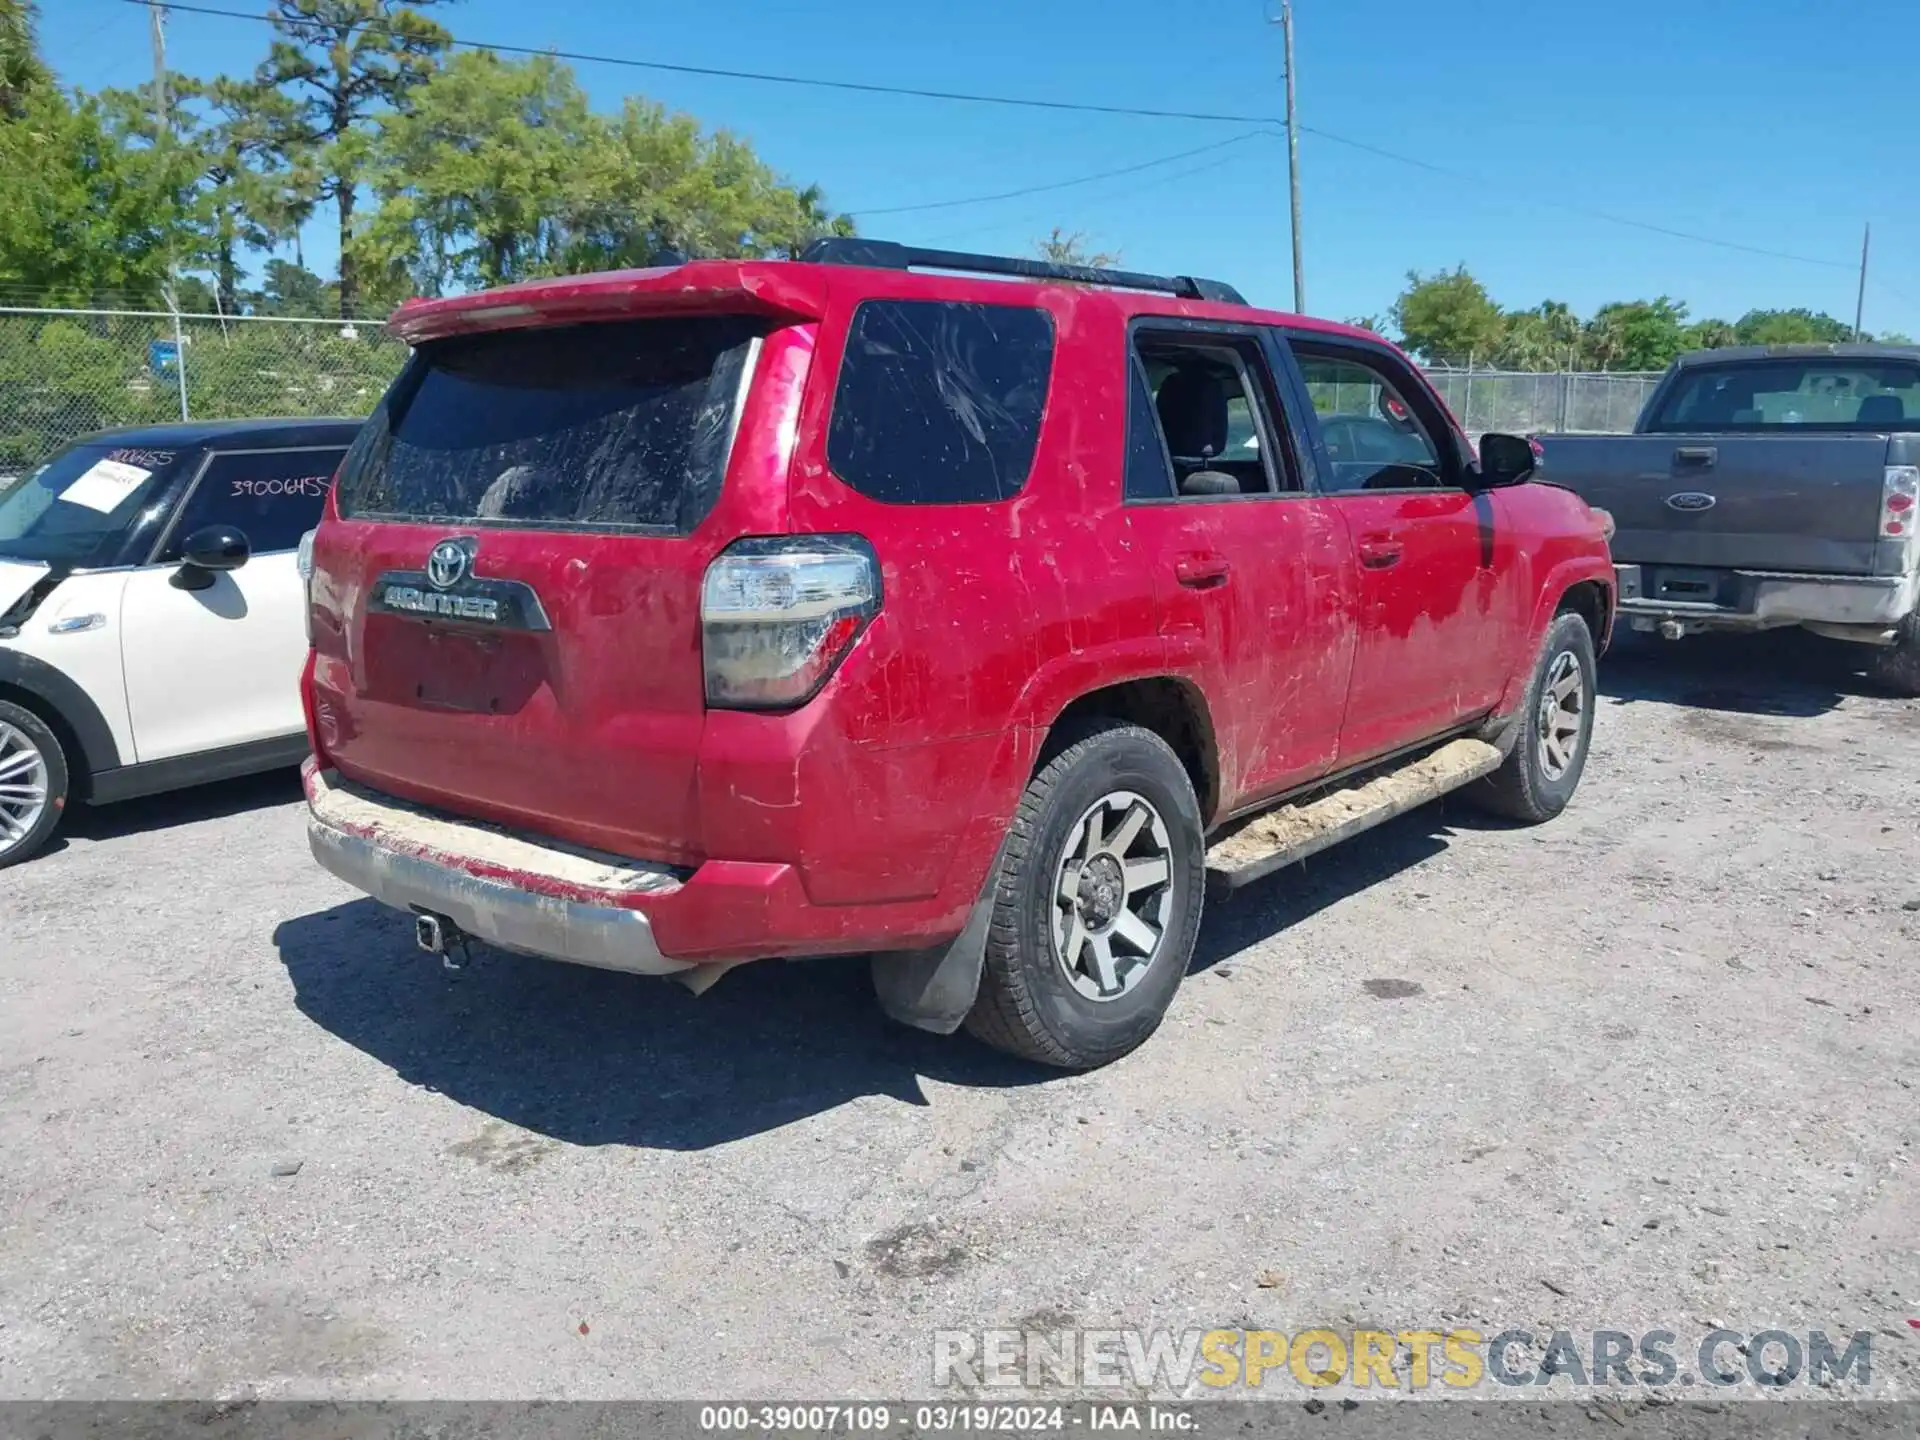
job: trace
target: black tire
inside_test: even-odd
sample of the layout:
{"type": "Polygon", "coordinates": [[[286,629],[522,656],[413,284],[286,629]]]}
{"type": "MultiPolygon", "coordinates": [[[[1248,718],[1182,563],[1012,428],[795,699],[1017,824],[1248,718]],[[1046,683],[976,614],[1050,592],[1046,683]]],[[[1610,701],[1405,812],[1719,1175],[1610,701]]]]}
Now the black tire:
{"type": "MultiPolygon", "coordinates": [[[[0,702],[0,737],[10,731],[38,754],[45,777],[46,801],[36,821],[20,837],[8,839],[7,815],[0,811],[0,870],[26,861],[46,845],[62,821],[69,792],[69,774],[66,757],[58,738],[37,713],[10,702],[0,702]]],[[[24,750],[10,747],[0,757],[0,765],[6,765],[9,756],[24,755],[24,750]]],[[[5,776],[0,776],[0,787],[9,783],[5,776]]]]}
{"type": "Polygon", "coordinates": [[[1463,793],[1489,813],[1527,824],[1537,824],[1553,819],[1563,811],[1578,786],[1589,751],[1596,701],[1596,664],[1593,638],[1583,618],[1574,612],[1557,614],[1547,633],[1521,707],[1513,722],[1520,734],[1502,767],[1463,793]],[[1543,741],[1542,705],[1551,677],[1565,674],[1562,657],[1568,657],[1579,678],[1580,707],[1568,762],[1556,764],[1543,741]]]}
{"type": "Polygon", "coordinates": [[[1898,628],[1898,638],[1893,646],[1877,649],[1869,668],[1869,675],[1877,683],[1897,695],[1908,698],[1920,698],[1920,610],[1906,618],[1898,628]]]}
{"type": "MultiPolygon", "coordinates": [[[[1186,769],[1166,742],[1148,729],[1103,719],[1076,727],[1028,785],[1013,819],[993,878],[994,902],[978,996],[965,1022],[970,1033],[989,1044],[1023,1058],[1066,1069],[1089,1070],[1115,1060],[1148,1039],[1162,1019],[1190,964],[1203,908],[1205,846],[1199,805],[1186,769]],[[1071,979],[1055,927],[1057,916],[1071,939],[1077,906],[1061,907],[1055,900],[1069,848],[1087,837],[1086,820],[1094,808],[1127,793],[1145,800],[1166,835],[1166,893],[1154,887],[1136,892],[1161,920],[1157,945],[1143,965],[1122,955],[1127,988],[1106,999],[1091,998],[1076,985],[1098,985],[1087,950],[1081,949],[1083,975],[1071,979]]],[[[1119,817],[1111,839],[1137,811],[1115,804],[1119,817]]],[[[1150,818],[1143,829],[1149,851],[1159,846],[1150,818]]],[[[1114,935],[1108,931],[1108,954],[1114,953],[1114,935]]],[[[1133,904],[1123,889],[1120,906],[1133,904]]]]}

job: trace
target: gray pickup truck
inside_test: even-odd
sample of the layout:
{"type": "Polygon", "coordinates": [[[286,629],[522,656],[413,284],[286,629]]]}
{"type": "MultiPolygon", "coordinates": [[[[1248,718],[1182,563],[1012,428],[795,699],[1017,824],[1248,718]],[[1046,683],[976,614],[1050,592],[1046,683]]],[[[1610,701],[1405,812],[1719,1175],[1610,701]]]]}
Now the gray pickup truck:
{"type": "Polygon", "coordinates": [[[1708,630],[1759,630],[1792,626],[1873,647],[1870,667],[1876,679],[1906,696],[1920,695],[1920,412],[1920,347],[1839,345],[1721,349],[1682,356],[1650,396],[1632,435],[1542,436],[1539,478],[1572,490],[1613,517],[1619,613],[1633,628],[1673,638],[1708,630]]]}

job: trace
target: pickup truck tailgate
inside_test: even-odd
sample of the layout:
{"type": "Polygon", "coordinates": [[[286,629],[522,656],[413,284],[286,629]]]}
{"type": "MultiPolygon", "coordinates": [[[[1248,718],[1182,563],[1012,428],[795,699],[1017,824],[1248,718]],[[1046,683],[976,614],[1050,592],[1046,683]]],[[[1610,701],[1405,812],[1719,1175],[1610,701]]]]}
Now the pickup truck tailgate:
{"type": "Polygon", "coordinates": [[[1542,478],[1571,489],[1615,518],[1614,557],[1622,563],[1847,575],[1873,574],[1888,437],[1874,434],[1773,435],[1545,436],[1542,478]]]}

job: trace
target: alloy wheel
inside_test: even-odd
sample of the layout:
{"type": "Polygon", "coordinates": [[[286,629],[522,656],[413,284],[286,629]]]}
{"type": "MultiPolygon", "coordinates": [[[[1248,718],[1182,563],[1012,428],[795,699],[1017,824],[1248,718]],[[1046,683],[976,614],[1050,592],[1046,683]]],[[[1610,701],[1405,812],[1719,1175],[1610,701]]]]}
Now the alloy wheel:
{"type": "Polygon", "coordinates": [[[1138,986],[1163,948],[1172,899],[1173,849],[1167,824],[1153,803],[1133,791],[1114,791],[1099,800],[1083,814],[1070,831],[1057,874],[1052,935],[1055,958],[1077,992],[1092,1001],[1119,1000],[1138,986]]]}

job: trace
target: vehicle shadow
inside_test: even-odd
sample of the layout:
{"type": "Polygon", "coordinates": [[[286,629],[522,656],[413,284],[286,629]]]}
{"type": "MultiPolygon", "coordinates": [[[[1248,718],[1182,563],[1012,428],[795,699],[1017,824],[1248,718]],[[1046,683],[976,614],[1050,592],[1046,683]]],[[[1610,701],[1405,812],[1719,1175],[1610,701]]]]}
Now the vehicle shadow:
{"type": "Polygon", "coordinates": [[[281,923],[274,935],[301,1011],[324,1029],[390,1067],[402,1078],[525,1129],[574,1144],[699,1150],[774,1129],[871,1094],[926,1106],[921,1077],[957,1085],[1012,1088],[1062,1078],[1063,1072],[1014,1060],[961,1035],[940,1037],[893,1024],[878,1009],[863,959],[771,961],[740,967],[698,998],[674,982],[538,960],[475,945],[470,966],[453,973],[416,949],[405,918],[366,899],[281,923]]]}
{"type": "Polygon", "coordinates": [[[1675,643],[1629,632],[1620,633],[1599,667],[1598,690],[1616,704],[1650,701],[1749,715],[1802,718],[1828,713],[1848,697],[1885,694],[1864,677],[1864,655],[1859,647],[1789,629],[1756,635],[1716,634],[1693,636],[1675,643]]]}
{"type": "MultiPolygon", "coordinates": [[[[897,1025],[881,1015],[861,959],[767,962],[741,967],[697,999],[675,983],[534,960],[476,946],[473,965],[451,973],[416,949],[406,920],[369,899],[286,920],[273,935],[301,1011],[317,1025],[389,1067],[402,1078],[518,1127],[574,1144],[699,1150],[769,1131],[872,1094],[926,1106],[922,1077],[947,1084],[1010,1089],[1065,1079],[1062,1072],[1005,1057],[963,1034],[942,1038],[897,1025]]],[[[1208,912],[1193,968],[1205,971],[1329,905],[1445,849],[1448,830],[1437,804],[1383,827],[1360,845],[1344,846],[1254,885],[1208,912]]]]}
{"type": "Polygon", "coordinates": [[[45,853],[53,853],[71,839],[102,841],[138,833],[148,833],[235,815],[246,811],[298,801],[303,796],[298,768],[286,768],[102,806],[77,805],[70,808],[55,842],[45,853]]]}
{"type": "Polygon", "coordinates": [[[1233,960],[1243,952],[1334,905],[1444,852],[1456,831],[1505,825],[1460,801],[1439,800],[1389,821],[1359,836],[1260,879],[1229,896],[1210,902],[1189,972],[1190,977],[1233,960]]]}

